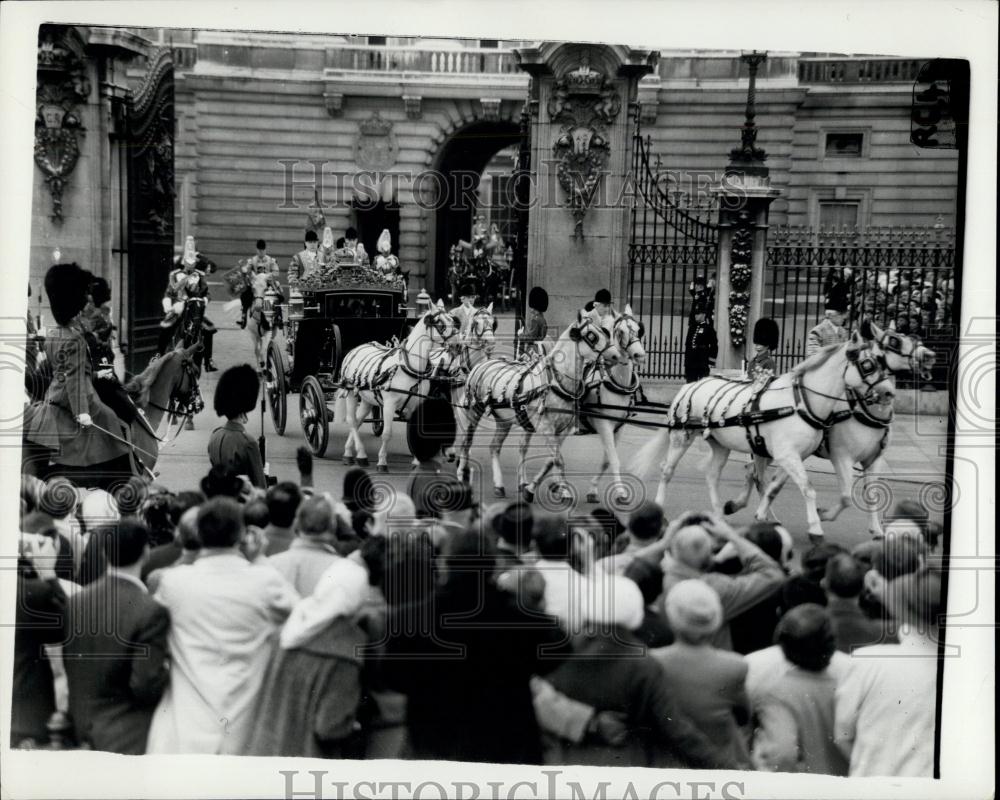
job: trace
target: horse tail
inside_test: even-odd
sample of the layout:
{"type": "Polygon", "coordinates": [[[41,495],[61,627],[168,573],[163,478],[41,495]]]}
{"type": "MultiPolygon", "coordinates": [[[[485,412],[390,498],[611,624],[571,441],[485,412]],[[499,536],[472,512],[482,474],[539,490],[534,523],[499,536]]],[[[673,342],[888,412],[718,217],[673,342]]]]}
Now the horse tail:
{"type": "Polygon", "coordinates": [[[629,472],[641,479],[649,475],[655,462],[661,455],[672,429],[663,428],[656,432],[640,449],[629,466],[629,472]]]}
{"type": "Polygon", "coordinates": [[[337,390],[333,407],[333,424],[343,423],[346,422],[346,396],[347,390],[337,390]]]}

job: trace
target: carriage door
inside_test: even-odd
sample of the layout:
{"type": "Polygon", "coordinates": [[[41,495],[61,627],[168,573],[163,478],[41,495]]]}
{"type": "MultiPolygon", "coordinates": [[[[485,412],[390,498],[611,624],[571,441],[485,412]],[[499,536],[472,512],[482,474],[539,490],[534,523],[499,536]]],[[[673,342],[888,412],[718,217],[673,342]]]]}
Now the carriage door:
{"type": "Polygon", "coordinates": [[[130,345],[125,367],[129,375],[141,371],[154,353],[162,312],[161,301],[173,260],[174,240],[174,81],[172,57],[169,48],[162,48],[151,58],[143,82],[129,97],[125,129],[127,185],[127,321],[123,339],[130,345]]]}

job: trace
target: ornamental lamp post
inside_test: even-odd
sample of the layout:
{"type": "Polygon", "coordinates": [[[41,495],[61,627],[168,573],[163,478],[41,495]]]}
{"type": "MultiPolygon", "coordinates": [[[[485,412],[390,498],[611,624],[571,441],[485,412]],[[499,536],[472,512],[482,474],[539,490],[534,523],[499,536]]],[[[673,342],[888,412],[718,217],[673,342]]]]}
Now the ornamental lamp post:
{"type": "Polygon", "coordinates": [[[756,105],[756,83],[758,71],[768,54],[754,50],[741,56],[741,61],[747,65],[749,78],[743,125],[740,130],[740,145],[732,149],[719,191],[720,221],[715,318],[719,351],[716,372],[728,375],[743,374],[747,359],[747,340],[757,320],[763,316],[764,273],[766,256],[766,232],[769,207],[779,192],[771,188],[765,150],[757,146],[756,105]]]}

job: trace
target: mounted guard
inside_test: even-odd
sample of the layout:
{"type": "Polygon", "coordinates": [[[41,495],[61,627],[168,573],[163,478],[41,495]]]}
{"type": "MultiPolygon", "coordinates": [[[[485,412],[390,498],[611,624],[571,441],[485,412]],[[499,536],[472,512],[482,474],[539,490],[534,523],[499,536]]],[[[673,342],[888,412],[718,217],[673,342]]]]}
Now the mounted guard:
{"type": "Polygon", "coordinates": [[[213,361],[213,338],[217,328],[205,315],[209,294],[206,275],[216,272],[216,264],[196,251],[194,237],[187,236],[183,254],[175,260],[175,268],[170,274],[162,302],[165,316],[161,322],[157,348],[157,357],[163,356],[170,348],[171,339],[187,347],[200,342],[204,347],[200,355],[206,372],[217,371],[213,361]]]}

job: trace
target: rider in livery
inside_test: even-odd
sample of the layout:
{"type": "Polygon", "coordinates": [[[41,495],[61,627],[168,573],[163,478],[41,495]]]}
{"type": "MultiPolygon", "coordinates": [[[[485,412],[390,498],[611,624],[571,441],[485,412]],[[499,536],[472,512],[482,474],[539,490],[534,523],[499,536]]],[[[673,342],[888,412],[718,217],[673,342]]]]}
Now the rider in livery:
{"type": "Polygon", "coordinates": [[[318,249],[318,236],[314,230],[307,230],[304,239],[304,249],[293,256],[289,264],[288,275],[289,284],[293,286],[317,270],[319,266],[318,249]]]}
{"type": "MultiPolygon", "coordinates": [[[[184,253],[175,260],[175,268],[170,274],[162,303],[165,315],[160,324],[161,329],[157,347],[157,356],[162,356],[168,349],[170,340],[180,320],[185,300],[193,298],[208,298],[209,292],[206,275],[215,272],[216,264],[195,251],[194,237],[188,236],[185,243],[184,253]]],[[[205,372],[212,372],[217,370],[212,359],[213,349],[213,338],[217,328],[205,315],[202,321],[203,360],[205,372]]]]}
{"type": "Polygon", "coordinates": [[[79,322],[79,316],[87,304],[91,275],[73,262],[51,266],[45,277],[45,289],[56,325],[48,331],[44,345],[46,355],[53,368],[53,377],[42,402],[29,407],[25,413],[24,436],[26,440],[49,450],[57,473],[66,475],[80,485],[92,485],[90,478],[107,480],[108,473],[132,473],[130,453],[126,444],[108,435],[105,431],[124,439],[125,433],[116,415],[99,397],[94,387],[92,359],[79,322]]]}
{"type": "Polygon", "coordinates": [[[756,321],[753,331],[752,343],[754,348],[754,355],[747,365],[747,374],[751,381],[763,384],[776,374],[776,366],[774,356],[779,344],[779,329],[777,323],[772,319],[764,317],[756,321]]]}
{"type": "Polygon", "coordinates": [[[267,244],[265,240],[257,240],[256,245],[256,254],[245,262],[241,269],[248,275],[248,286],[240,296],[242,311],[240,327],[245,328],[248,314],[255,297],[253,277],[261,273],[277,278],[279,268],[276,260],[267,254],[267,244]]]}

